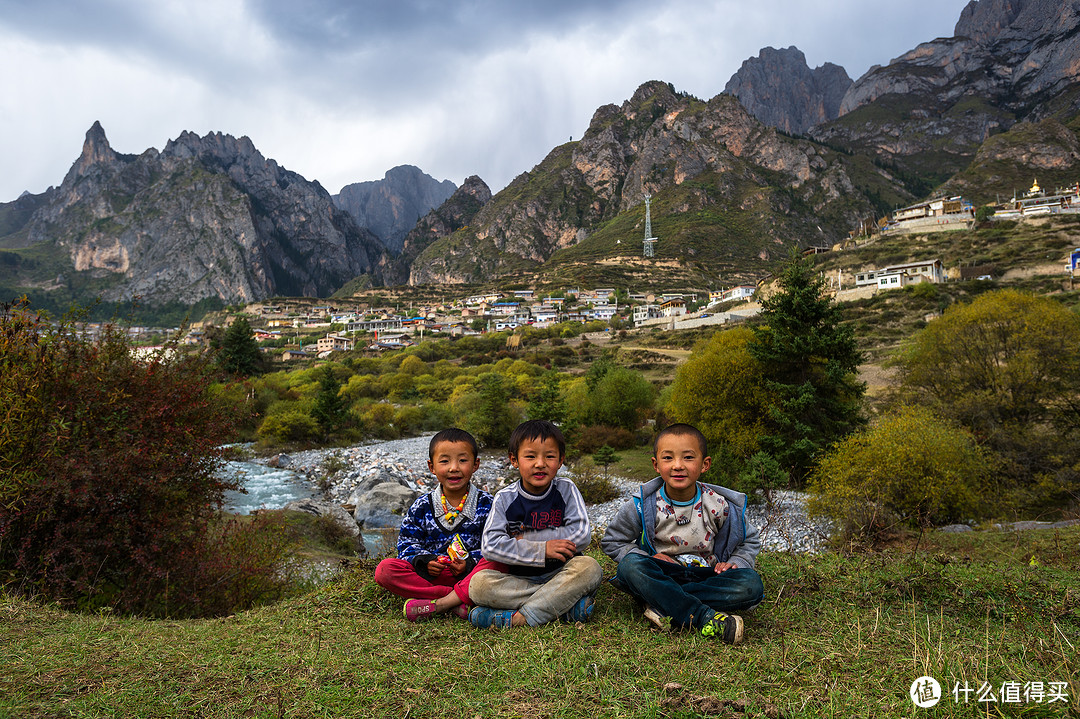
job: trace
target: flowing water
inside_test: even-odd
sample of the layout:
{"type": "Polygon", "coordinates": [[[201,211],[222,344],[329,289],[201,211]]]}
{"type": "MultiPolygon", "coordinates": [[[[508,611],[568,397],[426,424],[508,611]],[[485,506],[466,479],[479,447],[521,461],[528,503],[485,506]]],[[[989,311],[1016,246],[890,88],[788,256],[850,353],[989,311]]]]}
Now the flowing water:
{"type": "Polygon", "coordinates": [[[239,461],[227,461],[219,471],[228,476],[240,476],[241,486],[248,492],[228,491],[225,496],[225,511],[237,514],[248,514],[257,509],[280,509],[291,501],[316,497],[320,494],[304,477],[288,469],[277,469],[254,463],[239,461]]]}

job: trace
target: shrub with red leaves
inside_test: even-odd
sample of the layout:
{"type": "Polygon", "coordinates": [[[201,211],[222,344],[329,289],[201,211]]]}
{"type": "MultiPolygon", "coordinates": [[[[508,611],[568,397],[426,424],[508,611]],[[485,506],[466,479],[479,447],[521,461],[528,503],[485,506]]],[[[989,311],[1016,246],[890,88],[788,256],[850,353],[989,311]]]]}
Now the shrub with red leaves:
{"type": "Polygon", "coordinates": [[[107,326],[95,340],[84,337],[70,319],[51,325],[19,304],[0,307],[0,519],[0,570],[7,587],[85,608],[108,606],[126,612],[155,615],[193,616],[233,611],[233,597],[272,592],[274,564],[284,545],[269,534],[255,539],[265,523],[221,522],[223,493],[237,484],[215,472],[221,457],[218,446],[231,435],[234,413],[210,392],[212,370],[202,356],[167,349],[147,359],[136,358],[121,328],[107,326]],[[245,558],[246,548],[264,542],[262,563],[245,558]],[[252,582],[263,589],[237,589],[236,583],[252,582]]]}

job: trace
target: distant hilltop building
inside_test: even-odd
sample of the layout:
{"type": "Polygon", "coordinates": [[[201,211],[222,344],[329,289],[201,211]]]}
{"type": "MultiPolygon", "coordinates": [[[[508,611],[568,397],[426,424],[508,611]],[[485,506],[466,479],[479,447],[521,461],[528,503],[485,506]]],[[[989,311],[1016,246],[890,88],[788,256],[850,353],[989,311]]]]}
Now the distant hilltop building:
{"type": "Polygon", "coordinates": [[[970,202],[959,196],[939,197],[896,210],[880,229],[885,233],[926,232],[967,229],[974,223],[974,207],[970,202]]]}
{"type": "Polygon", "coordinates": [[[1070,188],[1059,188],[1054,194],[1046,194],[1035,179],[1030,189],[1019,199],[1015,197],[995,208],[993,219],[1015,219],[1061,213],[1075,213],[1080,212],[1080,182],[1070,188]]]}

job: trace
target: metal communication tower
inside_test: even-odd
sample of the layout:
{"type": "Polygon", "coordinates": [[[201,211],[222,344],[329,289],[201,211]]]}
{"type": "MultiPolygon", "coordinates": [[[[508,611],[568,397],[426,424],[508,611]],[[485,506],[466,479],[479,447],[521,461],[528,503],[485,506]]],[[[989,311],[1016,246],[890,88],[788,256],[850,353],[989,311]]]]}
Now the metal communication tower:
{"type": "Polygon", "coordinates": [[[652,235],[651,220],[651,194],[645,194],[646,213],[646,217],[644,247],[644,257],[654,257],[654,248],[657,238],[652,235]]]}

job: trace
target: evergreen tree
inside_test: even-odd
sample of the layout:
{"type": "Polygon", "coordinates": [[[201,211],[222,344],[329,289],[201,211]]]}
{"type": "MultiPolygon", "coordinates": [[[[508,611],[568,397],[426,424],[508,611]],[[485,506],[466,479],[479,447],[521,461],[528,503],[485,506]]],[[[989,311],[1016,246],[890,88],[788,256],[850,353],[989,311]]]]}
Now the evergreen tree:
{"type": "Polygon", "coordinates": [[[566,413],[566,407],[560,392],[560,381],[559,374],[554,371],[549,371],[542,377],[537,390],[528,406],[528,419],[543,419],[560,425],[565,421],[566,413]]]}
{"type": "Polygon", "coordinates": [[[347,422],[347,404],[345,398],[340,395],[341,384],[330,366],[324,366],[319,378],[320,387],[315,399],[315,404],[311,411],[311,415],[319,425],[323,432],[329,435],[339,430],[347,422]]]}
{"type": "Polygon", "coordinates": [[[602,445],[592,456],[594,461],[604,467],[605,478],[607,477],[609,465],[619,461],[620,457],[610,445],[602,445]]]}
{"type": "Polygon", "coordinates": [[[808,260],[793,252],[785,266],[779,280],[780,291],[761,302],[763,324],[754,329],[756,341],[747,347],[764,371],[766,388],[774,395],[765,419],[765,435],[760,440],[761,447],[774,457],[798,482],[803,479],[821,453],[831,444],[863,425],[860,407],[866,384],[857,381],[857,370],[862,360],[851,329],[841,325],[840,309],[828,298],[823,296],[825,281],[808,260]]]}
{"type": "Polygon", "coordinates": [[[227,373],[238,376],[250,376],[258,374],[262,371],[264,362],[263,357],[248,321],[242,317],[237,317],[221,336],[216,348],[218,352],[217,359],[219,366],[227,373]]]}

